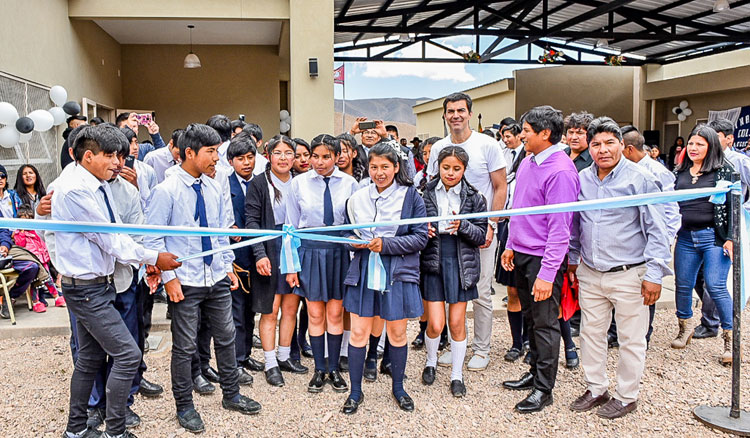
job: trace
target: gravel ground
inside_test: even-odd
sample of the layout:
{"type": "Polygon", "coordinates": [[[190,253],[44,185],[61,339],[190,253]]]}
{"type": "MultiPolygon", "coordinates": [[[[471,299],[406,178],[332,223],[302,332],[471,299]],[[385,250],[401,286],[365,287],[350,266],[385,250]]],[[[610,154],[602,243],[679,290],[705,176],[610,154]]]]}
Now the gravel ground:
{"type": "MultiPolygon", "coordinates": [[[[425,352],[409,350],[406,387],[418,407],[414,413],[401,413],[390,395],[390,379],[379,376],[377,383],[364,384],[366,400],[356,415],[349,417],[338,412],[347,395],[334,393],[328,386],[322,394],[308,394],[305,387],[310,376],[285,374],[286,386],[277,389],[266,384],[262,373],[255,373],[255,386],[241,390],[264,405],[260,415],[250,417],[222,410],[220,394],[194,398],[206,425],[205,437],[271,436],[281,433],[291,436],[396,436],[439,435],[460,437],[507,434],[511,436],[568,436],[572,434],[595,437],[627,436],[712,436],[717,434],[693,419],[691,410],[701,404],[728,405],[730,395],[730,370],[717,363],[722,344],[718,338],[694,341],[685,351],[671,350],[668,345],[677,329],[673,310],[659,310],[655,320],[655,331],[647,361],[638,411],[621,419],[610,421],[599,419],[594,413],[574,414],[567,407],[584,389],[582,370],[569,371],[560,365],[554,403],[541,413],[526,415],[514,413],[513,406],[525,394],[502,389],[502,380],[519,377],[526,369],[522,363],[504,363],[502,356],[509,343],[507,319],[496,317],[491,366],[483,372],[464,371],[468,394],[465,399],[454,399],[449,392],[449,368],[439,368],[437,382],[431,387],[422,386],[420,378],[425,352]]],[[[72,368],[67,337],[45,337],[5,340],[0,346],[0,398],[3,402],[0,407],[0,436],[58,437],[64,429],[67,417],[68,389],[72,368]]],[[[133,408],[142,417],[142,424],[132,431],[141,438],[191,436],[178,426],[169,385],[169,342],[162,342],[162,349],[147,354],[148,378],[165,386],[166,394],[158,399],[137,398],[133,408]]],[[[612,380],[617,357],[617,349],[610,351],[608,362],[612,380]]],[[[413,321],[409,326],[411,340],[419,327],[413,321]]],[[[746,384],[741,396],[748,401],[750,390],[746,384]]],[[[262,353],[256,350],[254,357],[262,361],[262,353]]],[[[312,359],[304,359],[305,364],[312,367],[312,359]]],[[[748,312],[743,323],[748,328],[748,312]]],[[[746,360],[743,373],[749,373],[746,360]]]]}

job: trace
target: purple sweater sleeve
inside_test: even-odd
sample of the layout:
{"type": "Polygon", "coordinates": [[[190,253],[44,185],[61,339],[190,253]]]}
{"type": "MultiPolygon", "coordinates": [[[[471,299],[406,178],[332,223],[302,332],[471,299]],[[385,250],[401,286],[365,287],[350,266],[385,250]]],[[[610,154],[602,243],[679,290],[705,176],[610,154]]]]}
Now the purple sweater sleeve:
{"type": "MultiPolygon", "coordinates": [[[[567,253],[570,241],[571,225],[573,212],[547,214],[548,235],[540,270],[536,278],[552,283],[567,253]]],[[[568,170],[554,173],[545,183],[545,204],[565,203],[577,201],[580,190],[580,182],[577,174],[568,170]]]]}

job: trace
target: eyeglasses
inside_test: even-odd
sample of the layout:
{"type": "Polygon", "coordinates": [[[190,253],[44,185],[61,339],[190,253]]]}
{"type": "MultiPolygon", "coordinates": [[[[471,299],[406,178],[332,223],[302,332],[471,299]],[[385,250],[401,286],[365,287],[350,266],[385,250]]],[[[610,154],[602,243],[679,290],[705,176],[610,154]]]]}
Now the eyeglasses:
{"type": "Polygon", "coordinates": [[[8,177],[6,176],[8,175],[0,173],[0,179],[4,179],[8,177]]]}
{"type": "Polygon", "coordinates": [[[272,156],[279,158],[283,156],[287,158],[293,158],[295,157],[295,153],[291,151],[281,152],[283,151],[275,151],[270,155],[274,155],[272,156]]]}

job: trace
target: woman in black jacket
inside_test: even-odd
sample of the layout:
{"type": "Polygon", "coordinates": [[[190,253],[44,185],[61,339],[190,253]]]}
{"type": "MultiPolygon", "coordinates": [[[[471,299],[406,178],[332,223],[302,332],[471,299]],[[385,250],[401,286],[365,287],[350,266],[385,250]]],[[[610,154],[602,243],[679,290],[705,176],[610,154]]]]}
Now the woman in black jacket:
{"type": "MultiPolygon", "coordinates": [[[[463,397],[467,392],[461,375],[466,352],[466,338],[465,319],[467,302],[478,297],[477,284],[480,274],[480,264],[479,247],[484,243],[488,224],[487,218],[480,219],[445,221],[429,225],[430,240],[421,254],[422,290],[423,297],[427,304],[428,324],[425,341],[427,360],[421,377],[424,384],[431,385],[435,380],[437,357],[441,331],[445,325],[445,302],[449,304],[448,324],[450,328],[452,367],[450,390],[455,397],[463,397]]],[[[442,149],[438,157],[439,177],[426,184],[423,196],[428,217],[483,212],[487,210],[485,198],[465,180],[464,175],[470,157],[462,147],[453,146],[442,149]]]]}
{"type": "MultiPolygon", "coordinates": [[[[251,246],[256,263],[256,270],[251,269],[252,311],[261,314],[260,325],[260,334],[265,360],[265,374],[267,382],[273,386],[284,386],[284,380],[281,374],[281,370],[304,374],[309,370],[296,359],[289,357],[299,304],[299,296],[293,293],[285,281],[285,277],[279,274],[280,237],[251,246]],[[279,307],[282,313],[279,329],[279,351],[277,359],[275,348],[276,344],[275,338],[279,307]]],[[[268,142],[268,152],[269,162],[264,173],[255,177],[247,188],[245,207],[246,227],[252,229],[280,229],[285,221],[284,197],[290,188],[292,179],[291,171],[295,156],[295,142],[286,136],[276,136],[268,142]]]]}

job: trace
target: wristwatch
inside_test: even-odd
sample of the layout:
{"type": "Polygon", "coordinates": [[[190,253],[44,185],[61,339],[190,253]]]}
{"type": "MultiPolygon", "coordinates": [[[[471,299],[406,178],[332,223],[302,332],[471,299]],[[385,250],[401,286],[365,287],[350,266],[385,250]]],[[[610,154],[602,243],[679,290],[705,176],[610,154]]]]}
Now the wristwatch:
{"type": "Polygon", "coordinates": [[[489,222],[489,226],[494,230],[492,231],[497,231],[497,222],[490,220],[489,222]]]}

